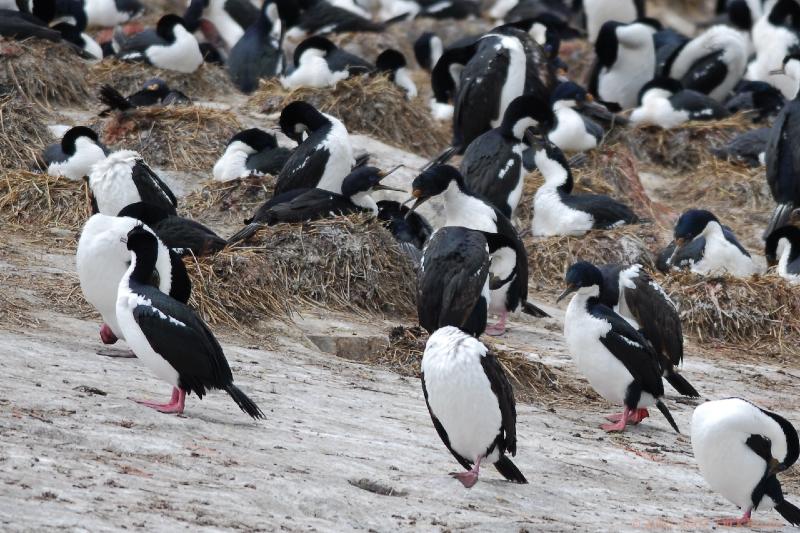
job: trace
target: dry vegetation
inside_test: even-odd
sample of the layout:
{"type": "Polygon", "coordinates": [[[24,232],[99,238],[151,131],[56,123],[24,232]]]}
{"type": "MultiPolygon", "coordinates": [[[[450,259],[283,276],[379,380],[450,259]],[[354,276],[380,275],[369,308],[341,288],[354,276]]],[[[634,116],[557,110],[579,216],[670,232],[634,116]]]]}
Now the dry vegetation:
{"type": "Polygon", "coordinates": [[[50,115],[37,105],[25,101],[13,91],[7,95],[0,97],[0,167],[6,169],[30,169],[41,155],[48,144],[56,141],[51,136],[46,126],[50,115]]]}
{"type": "Polygon", "coordinates": [[[153,78],[159,78],[163,80],[173,89],[181,91],[192,99],[203,98],[210,98],[232,93],[236,91],[225,69],[216,65],[205,63],[196,71],[190,74],[185,74],[173,71],[159,69],[151,65],[139,62],[125,62],[112,58],[105,58],[104,60],[91,66],[89,74],[89,84],[97,90],[102,85],[107,84],[112,86],[123,94],[128,95],[141,89],[146,80],[153,78]]]}
{"type": "Polygon", "coordinates": [[[30,233],[40,233],[48,228],[58,227],[77,232],[91,213],[88,188],[85,182],[74,181],[63,177],[52,177],[45,174],[22,171],[6,171],[0,178],[0,219],[7,225],[23,227],[30,233]]]}

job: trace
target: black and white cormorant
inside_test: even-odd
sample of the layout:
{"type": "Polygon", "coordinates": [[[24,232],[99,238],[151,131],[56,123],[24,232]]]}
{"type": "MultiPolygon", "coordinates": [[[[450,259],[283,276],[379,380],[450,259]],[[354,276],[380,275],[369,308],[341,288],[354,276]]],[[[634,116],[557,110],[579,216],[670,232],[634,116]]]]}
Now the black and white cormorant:
{"type": "Polygon", "coordinates": [[[402,53],[394,49],[387,49],[380,53],[376,59],[376,63],[375,68],[378,73],[383,73],[388,74],[390,80],[403,90],[406,94],[406,97],[410,100],[416,97],[418,93],[416,85],[410,75],[405,57],[402,53]]]}
{"type": "Polygon", "coordinates": [[[124,207],[137,202],[146,202],[160,207],[172,215],[176,214],[177,200],[170,188],[158,177],[137,152],[129,150],[122,150],[113,153],[94,165],[89,176],[89,186],[91,191],[94,211],[111,216],[117,215],[124,207]]]}
{"type": "Polygon", "coordinates": [[[420,261],[423,249],[433,233],[433,229],[427,220],[420,213],[413,212],[406,206],[391,200],[380,200],[376,202],[378,209],[378,219],[383,222],[404,250],[417,265],[420,261]]]}
{"type": "Polygon", "coordinates": [[[800,206],[800,97],[789,100],[773,123],[766,151],[766,177],[773,198],[777,205],[772,215],[765,231],[765,235],[786,224],[789,216],[793,210],[800,206]]]}
{"type": "Polygon", "coordinates": [[[203,58],[197,39],[186,29],[182,18],[173,14],[168,14],[159,19],[155,30],[149,29],[131,36],[126,36],[118,26],[114,33],[114,46],[118,57],[123,60],[143,60],[156,67],[183,73],[191,73],[197,70],[203,62],[203,58]]]}
{"type": "Polygon", "coordinates": [[[548,139],[562,151],[573,152],[582,152],[596,148],[606,132],[601,125],[579,112],[592,103],[593,97],[582,87],[573,82],[563,82],[556,87],[550,99],[554,117],[553,125],[547,134],[548,139]]]}
{"type": "Polygon", "coordinates": [[[613,310],[625,319],[647,339],[660,357],[663,376],[677,392],[685,396],[699,397],[699,392],[674,368],[681,364],[684,357],[682,328],[677,308],[661,286],[638,264],[630,265],[610,264],[599,267],[605,281],[600,292],[600,302],[613,310]]]}
{"type": "Polygon", "coordinates": [[[777,267],[777,271],[779,275],[793,284],[800,284],[800,228],[791,225],[778,228],[768,235],[765,244],[765,255],[768,267],[777,267]],[[779,248],[782,248],[779,255],[779,248]]]}
{"type": "Polygon", "coordinates": [[[752,511],[765,511],[773,508],[792,525],[800,526],[800,509],[785,500],[777,474],[785,471],[795,464],[800,453],[798,434],[792,424],[785,418],[740,398],[729,398],[704,403],[698,406],[693,413],[691,424],[691,439],[694,456],[703,477],[711,488],[743,511],[743,517],[736,519],[721,519],[716,522],[724,526],[742,526],[750,523],[752,511]]]}
{"type": "Polygon", "coordinates": [[[248,27],[242,36],[231,49],[227,61],[227,67],[233,83],[244,93],[252,93],[258,86],[259,80],[279,76],[284,70],[284,55],[282,49],[282,24],[279,14],[277,4],[272,0],[264,0],[258,19],[248,27]]]}
{"type": "Polygon", "coordinates": [[[278,146],[275,135],[256,128],[251,128],[237,133],[229,140],[224,153],[215,163],[212,174],[215,180],[225,181],[248,176],[255,173],[261,174],[278,175],[294,151],[278,146]]]}
{"type": "Polygon", "coordinates": [[[676,127],[690,120],[715,120],[727,117],[729,113],[723,105],[707,95],[696,91],[684,88],[679,81],[668,78],[657,78],[650,81],[642,87],[638,99],[639,105],[630,115],[631,123],[639,125],[654,125],[666,129],[676,127]]]}
{"type": "Polygon", "coordinates": [[[739,162],[751,167],[757,167],[766,164],[766,151],[771,133],[771,129],[767,127],[744,131],[734,137],[724,145],[720,147],[713,147],[709,150],[718,158],[734,162],[739,162]]]}
{"type": "Polygon", "coordinates": [[[281,83],[285,88],[333,86],[340,81],[359,74],[366,74],[374,71],[375,67],[367,61],[338,47],[330,40],[321,36],[312,36],[300,43],[294,51],[294,69],[281,79],[281,83]]]}
{"type": "Polygon", "coordinates": [[[134,218],[146,224],[169,249],[181,255],[190,254],[196,256],[211,255],[223,249],[226,245],[226,241],[209,228],[195,221],[169,213],[161,207],[144,202],[140,202],[125,206],[117,216],[134,218]]]}
{"type": "Polygon", "coordinates": [[[516,414],[513,389],[501,365],[491,351],[477,339],[455,327],[447,326],[434,332],[427,341],[421,364],[423,392],[434,427],[445,445],[465,471],[450,474],[469,489],[477,483],[481,464],[492,463],[503,477],[512,482],[527,483],[525,477],[506,454],[516,455],[516,414]]]}
{"type": "Polygon", "coordinates": [[[424,32],[416,39],[413,46],[415,58],[419,66],[426,71],[431,72],[444,52],[444,45],[442,40],[439,36],[432,32],[424,32]]]}
{"type": "Polygon", "coordinates": [[[382,33],[391,25],[406,19],[409,15],[405,13],[381,22],[376,22],[368,18],[352,9],[348,9],[327,0],[302,0],[297,2],[293,12],[282,16],[286,23],[286,39],[296,42],[310,35],[316,34],[320,35],[332,33],[353,32],[373,32],[382,33]]]}
{"type": "Polygon", "coordinates": [[[489,312],[500,315],[497,323],[487,328],[486,332],[491,335],[502,335],[505,331],[507,314],[521,307],[523,311],[534,316],[543,317],[549,315],[534,305],[527,301],[528,286],[528,266],[526,249],[510,220],[488,201],[469,191],[460,172],[451,165],[434,165],[421,173],[412,183],[412,196],[416,199],[412,211],[431,198],[443,194],[446,219],[444,226],[460,226],[496,235],[498,243],[492,255],[491,275],[497,280],[491,293],[489,312]]]}
{"type": "Polygon", "coordinates": [[[612,21],[623,23],[631,23],[646,16],[645,7],[645,0],[582,0],[582,4],[585,15],[588,41],[592,43],[598,40],[603,27],[607,22],[612,21]]]}
{"type": "Polygon", "coordinates": [[[292,189],[317,188],[340,194],[342,182],[356,163],[347,130],[337,118],[320,112],[311,105],[303,101],[296,101],[287,105],[281,112],[279,124],[283,133],[299,144],[278,175],[274,191],[275,197],[292,189]]]}
{"type": "Polygon", "coordinates": [[[83,0],[84,7],[87,17],[88,26],[105,27],[112,27],[126,23],[144,12],[144,7],[139,0],[83,0]]]}
{"type": "Polygon", "coordinates": [[[732,114],[739,112],[745,112],[752,116],[754,122],[760,122],[775,117],[784,107],[786,100],[780,90],[765,82],[744,80],[736,86],[733,94],[725,101],[725,107],[732,114]]]}
{"type": "Polygon", "coordinates": [[[234,385],[232,374],[221,347],[208,327],[190,307],[153,287],[149,283],[158,255],[158,240],[152,233],[141,227],[136,227],[127,234],[126,243],[130,253],[130,265],[119,284],[116,308],[117,319],[127,343],[141,361],[161,379],[173,386],[171,402],[163,404],[146,401],[137,402],[162,412],[179,414],[183,412],[186,394],[194,392],[201,399],[212,388],[226,391],[242,410],[255,419],[266,418],[255,403],[234,385]]]}
{"type": "Polygon", "coordinates": [[[487,199],[508,218],[511,219],[522,194],[524,174],[533,169],[524,168],[523,154],[529,147],[526,137],[526,131],[530,128],[547,131],[553,122],[553,116],[547,104],[534,95],[526,95],[515,98],[506,109],[501,124],[475,138],[466,149],[460,167],[466,186],[470,191],[487,199]]]}
{"type": "Polygon", "coordinates": [[[674,228],[674,237],[675,249],[672,256],[668,262],[669,266],[677,266],[679,256],[692,272],[704,275],[719,275],[726,273],[739,277],[747,277],[757,272],[757,268],[750,255],[736,239],[732,232],[724,230],[720,222],[714,214],[706,210],[690,209],[680,216],[674,228]],[[693,243],[700,238],[704,238],[704,244],[701,248],[693,243]],[[692,255],[686,254],[683,249],[691,245],[692,255]]]}
{"type": "Polygon", "coordinates": [[[189,28],[194,31],[202,29],[204,34],[208,33],[205,24],[209,24],[227,50],[231,50],[244,34],[246,30],[258,20],[260,13],[259,9],[249,0],[191,0],[183,16],[189,28]]]}
{"type": "Polygon", "coordinates": [[[658,408],[676,432],[680,431],[663,400],[664,392],[662,378],[663,371],[659,357],[645,338],[624,319],[607,306],[600,302],[601,287],[604,283],[603,276],[599,269],[590,263],[582,261],[569,266],[565,278],[567,287],[558,298],[558,302],[570,294],[575,293],[567,308],[564,321],[564,335],[570,352],[580,373],[586,377],[594,389],[609,402],[623,406],[623,414],[608,416],[613,423],[600,426],[607,431],[623,431],[628,423],[637,424],[649,415],[647,408],[654,405],[658,408]]]}
{"type": "MultiPolygon", "coordinates": [[[[130,254],[123,242],[128,232],[141,223],[133,218],[95,214],[87,220],[80,235],[76,255],[76,266],[82,292],[86,300],[99,311],[104,322],[100,329],[100,337],[104,344],[112,344],[124,336],[119,326],[116,315],[117,288],[129,264],[130,254]]],[[[184,265],[179,256],[167,248],[162,242],[158,244],[158,254],[150,283],[163,292],[184,303],[188,301],[191,291],[191,283],[184,265]]]]}
{"type": "Polygon", "coordinates": [[[572,193],[574,182],[569,164],[560,149],[548,141],[543,139],[542,147],[538,148],[535,155],[535,160],[537,167],[544,178],[544,182],[535,193],[533,204],[532,230],[533,236],[582,235],[592,229],[607,229],[626,224],[633,224],[639,222],[638,216],[627,206],[605,195],[572,193]]]}
{"type": "Polygon", "coordinates": [[[105,116],[113,110],[124,111],[140,107],[159,105],[191,104],[190,98],[180,91],[171,88],[163,79],[153,78],[144,83],[143,88],[126,97],[110,85],[101,85],[99,98],[108,108],[101,112],[99,116],[105,116]]]}
{"type": "Polygon", "coordinates": [[[46,148],[43,154],[43,161],[46,166],[47,173],[52,176],[63,176],[73,180],[79,180],[89,175],[93,165],[105,159],[107,151],[105,147],[100,143],[98,135],[92,129],[82,126],[78,126],[69,129],[64,135],[59,143],[50,145],[46,148]]]}
{"type": "Polygon", "coordinates": [[[784,59],[800,50],[800,4],[795,0],[778,0],[771,3],[771,9],[754,24],[751,33],[752,42],[755,50],[755,58],[749,63],[746,76],[747,79],[767,82],[781,90],[786,98],[791,99],[796,96],[800,82],[800,65],[784,68],[784,59]]]}

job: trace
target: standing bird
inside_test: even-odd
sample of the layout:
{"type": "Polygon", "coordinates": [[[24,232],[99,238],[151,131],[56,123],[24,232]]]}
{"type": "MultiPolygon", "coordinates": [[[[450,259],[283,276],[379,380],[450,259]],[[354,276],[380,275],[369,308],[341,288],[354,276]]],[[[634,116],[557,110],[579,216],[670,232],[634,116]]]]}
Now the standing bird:
{"type": "Polygon", "coordinates": [[[349,174],[355,163],[352,146],[345,126],[337,119],[330,115],[322,113],[304,101],[296,101],[287,105],[281,112],[279,124],[283,133],[298,143],[298,146],[277,177],[273,197],[294,189],[309,188],[317,188],[340,194],[343,180],[349,174]]]}
{"type": "Polygon", "coordinates": [[[611,264],[599,267],[604,279],[600,294],[600,302],[610,308],[622,317],[645,337],[659,356],[664,377],[676,391],[685,396],[694,397],[700,396],[696,389],[674,369],[681,364],[684,356],[682,328],[677,308],[661,286],[638,264],[628,266],[617,264],[611,264]]]}
{"type": "Polygon", "coordinates": [[[128,233],[126,241],[131,263],[119,284],[116,307],[118,321],[127,342],[139,359],[159,377],[173,386],[172,398],[169,403],[162,404],[146,401],[136,401],[161,412],[179,414],[183,412],[186,394],[194,392],[201,399],[208,389],[218,389],[226,391],[242,410],[255,419],[266,417],[255,403],[233,384],[232,374],[221,347],[207,326],[192,309],[148,284],[157,260],[158,240],[153,234],[142,227],[136,227],[128,233]]]}
{"type": "Polygon", "coordinates": [[[580,261],[569,267],[566,274],[566,288],[557,299],[558,302],[570,294],[575,293],[568,306],[564,322],[564,335],[571,354],[580,372],[587,378],[594,389],[609,402],[624,405],[623,414],[606,417],[614,423],[600,426],[606,431],[623,431],[628,423],[638,424],[649,415],[647,408],[655,404],[676,432],[680,432],[670,412],[662,400],[664,393],[662,379],[662,369],[659,358],[647,340],[624,319],[600,301],[601,288],[604,283],[603,276],[599,269],[588,262],[580,261]]]}
{"type": "Polygon", "coordinates": [[[793,226],[784,226],[775,230],[767,236],[765,247],[765,255],[768,267],[773,267],[777,266],[777,271],[780,276],[793,284],[800,284],[800,228],[793,226]],[[783,248],[778,258],[778,249],[783,248]]]}
{"type": "Polygon", "coordinates": [[[272,0],[264,0],[258,19],[251,25],[247,29],[231,50],[228,58],[227,65],[233,83],[244,93],[252,93],[258,86],[260,80],[278,76],[284,71],[284,57],[282,49],[282,24],[279,14],[277,4],[272,0]]]}
{"type": "Polygon", "coordinates": [[[535,193],[533,204],[532,230],[533,236],[582,235],[592,229],[609,229],[620,225],[639,223],[639,218],[629,207],[605,195],[589,194],[577,194],[572,192],[574,183],[569,165],[563,153],[554,145],[545,139],[542,148],[538,148],[535,154],[536,165],[544,178],[544,182],[535,193]]]}
{"type": "Polygon", "coordinates": [[[707,95],[693,90],[684,89],[679,81],[668,78],[655,78],[642,87],[638,98],[639,106],[630,114],[630,119],[633,124],[642,125],[652,124],[665,129],[676,127],[690,120],[715,120],[727,117],[729,113],[723,105],[707,95]]]}
{"type": "Polygon", "coordinates": [[[89,185],[92,195],[94,212],[115,216],[126,206],[139,202],[146,202],[160,207],[169,213],[175,215],[177,203],[175,196],[169,188],[144,161],[136,151],[122,150],[113,153],[93,166],[89,178],[89,185]]]}
{"type": "Polygon", "coordinates": [[[113,41],[117,56],[123,60],[143,60],[156,67],[183,73],[191,73],[197,70],[203,62],[203,57],[197,40],[184,26],[183,18],[173,14],[168,14],[160,18],[155,30],[149,29],[131,36],[126,36],[119,27],[115,29],[113,41]]]}
{"type": "Polygon", "coordinates": [[[694,411],[691,424],[691,437],[693,452],[702,475],[711,488],[742,509],[744,513],[740,519],[721,519],[716,522],[724,526],[740,526],[749,524],[753,510],[768,510],[774,507],[789,524],[800,526],[800,509],[785,500],[776,474],[788,470],[797,460],[800,450],[797,431],[788,420],[740,398],[729,398],[700,404],[694,411]]]}
{"type": "Polygon", "coordinates": [[[93,165],[105,159],[106,155],[106,149],[99,141],[98,135],[90,128],[82,126],[70,128],[64,135],[60,143],[49,145],[43,153],[43,160],[46,166],[48,174],[52,176],[63,176],[73,180],[80,180],[89,174],[93,165]]]}
{"type": "Polygon", "coordinates": [[[108,107],[98,115],[106,117],[112,110],[125,111],[141,107],[157,105],[190,104],[192,100],[180,91],[171,89],[166,82],[158,78],[152,78],[145,82],[143,88],[126,97],[110,85],[101,85],[99,100],[108,107]]]}
{"type": "Polygon", "coordinates": [[[631,23],[646,16],[644,0],[582,0],[583,8],[586,17],[587,37],[589,42],[593,43],[598,40],[601,32],[601,28],[609,21],[614,21],[622,23],[631,23]]]}
{"type": "Polygon", "coordinates": [[[758,167],[766,164],[766,151],[771,133],[771,128],[765,127],[746,131],[734,137],[725,145],[718,147],[711,147],[710,152],[720,159],[744,164],[750,167],[758,167]]]}
{"type": "Polygon", "coordinates": [[[288,89],[300,87],[321,87],[332,86],[340,81],[356,75],[370,73],[376,68],[365,60],[338,47],[330,40],[321,36],[312,36],[300,43],[294,51],[294,69],[281,79],[282,85],[288,89]]]}
{"type": "Polygon", "coordinates": [[[493,463],[501,475],[510,481],[525,484],[527,480],[506,454],[516,455],[516,411],[512,387],[496,357],[480,341],[455,327],[447,326],[434,332],[427,341],[421,365],[423,392],[434,427],[447,448],[466,471],[449,474],[469,489],[477,483],[481,464],[485,462],[493,463]]]}
{"type": "Polygon", "coordinates": [[[768,186],[777,205],[774,210],[764,234],[765,237],[781,226],[785,225],[792,211],[800,206],[800,146],[797,141],[800,137],[800,97],[788,101],[781,112],[773,123],[766,151],[766,174],[768,186]]]}
{"type": "Polygon", "coordinates": [[[674,229],[675,250],[667,263],[671,266],[677,265],[676,258],[682,256],[692,271],[702,275],[720,275],[726,273],[739,277],[747,277],[757,272],[757,268],[750,255],[736,239],[732,232],[726,232],[715,215],[707,210],[690,209],[680,216],[674,229]],[[690,256],[683,254],[683,249],[691,245],[700,238],[704,239],[704,247],[697,249],[693,248],[694,254],[690,256]]]}
{"type": "Polygon", "coordinates": [[[229,140],[224,153],[214,165],[212,174],[214,179],[220,181],[225,181],[257,174],[277,175],[284,166],[292,154],[292,150],[278,146],[275,135],[256,128],[251,128],[237,133],[229,140]]]}
{"type": "Polygon", "coordinates": [[[623,109],[629,109],[636,105],[641,88],[655,76],[656,58],[653,36],[657,28],[642,22],[627,24],[611,21],[603,25],[595,45],[597,59],[590,76],[589,92],[602,102],[623,109]]]}
{"type": "Polygon", "coordinates": [[[498,243],[492,254],[491,275],[497,279],[491,292],[489,312],[500,315],[497,323],[487,328],[486,332],[491,335],[501,335],[505,332],[507,315],[521,307],[523,312],[538,317],[550,316],[527,300],[528,288],[528,266],[526,249],[508,218],[504,216],[500,210],[467,189],[463,178],[457,169],[448,165],[435,165],[422,172],[412,183],[412,195],[416,200],[411,209],[414,210],[427,200],[440,194],[444,194],[444,204],[446,217],[445,226],[460,226],[495,235],[498,243]]]}
{"type": "Polygon", "coordinates": [[[502,123],[497,127],[482,134],[472,141],[465,151],[460,167],[465,184],[470,191],[487,199],[507,217],[511,219],[522,195],[524,174],[530,169],[524,168],[523,153],[530,147],[526,141],[526,132],[530,127],[548,129],[553,120],[551,111],[546,104],[533,95],[519,96],[509,105],[504,114],[502,123]]]}
{"type": "MultiPolygon", "coordinates": [[[[86,300],[101,314],[103,321],[100,331],[101,340],[106,344],[113,344],[120,338],[124,339],[116,314],[116,294],[120,281],[128,267],[130,254],[123,242],[127,235],[139,222],[132,218],[95,214],[87,220],[80,235],[76,255],[76,265],[82,292],[86,300]]],[[[191,290],[191,283],[183,263],[179,257],[168,249],[164,244],[159,242],[156,263],[153,269],[150,283],[161,291],[184,303],[188,301],[191,290]]]]}

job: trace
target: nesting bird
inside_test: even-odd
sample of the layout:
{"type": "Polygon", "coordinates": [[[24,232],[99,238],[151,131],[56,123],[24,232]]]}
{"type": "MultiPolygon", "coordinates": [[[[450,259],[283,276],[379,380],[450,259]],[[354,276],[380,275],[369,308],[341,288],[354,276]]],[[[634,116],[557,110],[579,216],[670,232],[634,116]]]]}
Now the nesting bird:
{"type": "Polygon", "coordinates": [[[115,31],[113,42],[117,56],[122,60],[137,61],[145,61],[153,66],[167,70],[172,70],[183,73],[191,73],[197,70],[204,61],[196,38],[185,28],[183,19],[177,15],[169,14],[159,19],[155,30],[149,29],[127,37],[120,29],[115,31]]]}
{"type": "Polygon", "coordinates": [[[773,231],[767,236],[765,246],[765,256],[769,267],[777,267],[777,271],[780,276],[793,284],[800,284],[800,228],[792,225],[778,228],[773,231]]]}
{"type": "Polygon", "coordinates": [[[224,181],[245,177],[254,174],[264,174],[277,175],[284,166],[292,154],[292,150],[278,146],[275,135],[256,128],[251,128],[237,133],[229,140],[224,153],[217,161],[213,168],[212,175],[215,180],[224,181]]]}
{"type": "Polygon", "coordinates": [[[631,113],[630,119],[633,124],[655,125],[665,129],[674,128],[690,120],[703,120],[708,121],[727,117],[728,113],[724,106],[711,97],[697,91],[686,89],[676,80],[665,78],[655,78],[642,87],[638,100],[640,105],[631,113]]]}
{"type": "Polygon", "coordinates": [[[52,176],[63,176],[73,180],[79,180],[89,175],[94,164],[104,160],[106,156],[106,149],[100,142],[97,134],[89,127],[78,126],[69,129],[64,135],[59,143],[48,146],[43,153],[43,161],[46,166],[48,174],[52,176]]]}

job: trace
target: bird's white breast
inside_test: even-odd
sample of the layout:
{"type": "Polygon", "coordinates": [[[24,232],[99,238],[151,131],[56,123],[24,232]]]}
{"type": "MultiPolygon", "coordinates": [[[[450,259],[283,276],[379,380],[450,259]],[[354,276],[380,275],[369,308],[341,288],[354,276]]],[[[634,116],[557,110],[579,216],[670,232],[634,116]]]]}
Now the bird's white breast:
{"type": "Polygon", "coordinates": [[[674,109],[668,98],[658,95],[651,95],[649,91],[643,99],[642,104],[633,111],[630,117],[631,122],[638,125],[655,125],[667,129],[673,128],[688,121],[689,119],[689,112],[674,109]]]}
{"type": "Polygon", "coordinates": [[[533,205],[532,232],[534,236],[574,235],[579,236],[584,234],[593,227],[594,218],[588,213],[574,209],[563,203],[555,185],[544,183],[535,194],[533,205]]]}
{"type": "Polygon", "coordinates": [[[646,83],[652,79],[655,62],[655,55],[654,46],[647,46],[642,49],[629,49],[623,46],[619,46],[616,62],[609,68],[602,68],[598,81],[598,92],[601,100],[618,103],[624,109],[629,109],[636,105],[639,91],[646,83]]]}
{"type": "Polygon", "coordinates": [[[526,70],[526,56],[521,42],[516,37],[501,36],[499,45],[506,49],[509,54],[509,61],[508,70],[501,90],[500,103],[498,114],[491,122],[493,128],[498,127],[502,121],[503,116],[508,106],[514,99],[523,94],[525,86],[526,70]]]}
{"type": "Polygon", "coordinates": [[[346,69],[341,71],[332,72],[325,58],[317,55],[311,55],[308,51],[301,56],[300,65],[289,75],[281,78],[281,82],[284,88],[288,89],[302,87],[311,87],[320,88],[334,85],[340,81],[349,77],[349,73],[346,69]]]}
{"type": "Polygon", "coordinates": [[[213,24],[229,50],[235,45],[244,34],[245,30],[224,10],[225,0],[212,0],[203,17],[213,24]]]}
{"type": "Polygon", "coordinates": [[[586,131],[585,123],[580,115],[573,109],[566,106],[555,111],[557,121],[555,128],[550,131],[548,135],[548,139],[563,151],[569,151],[580,152],[592,149],[597,146],[597,139],[592,135],[586,131]]]}
{"type": "Polygon", "coordinates": [[[81,137],[75,142],[76,150],[74,154],[65,161],[61,162],[51,163],[48,167],[48,174],[52,176],[63,176],[73,180],[79,180],[90,173],[92,166],[106,157],[101,147],[89,139],[81,137]]]}
{"type": "Polygon", "coordinates": [[[691,271],[704,275],[718,275],[726,273],[739,277],[746,277],[754,274],[757,270],[756,266],[752,259],[743,254],[736,246],[726,240],[721,229],[709,229],[704,233],[706,244],[702,259],[692,265],[691,271]]]}
{"type": "Polygon", "coordinates": [[[246,168],[247,160],[252,151],[246,144],[240,141],[235,141],[228,146],[223,154],[214,165],[213,170],[213,179],[220,181],[225,181],[248,176],[253,172],[246,168]]]}
{"type": "Polygon", "coordinates": [[[156,67],[183,73],[191,73],[197,70],[203,62],[203,57],[196,38],[180,25],[174,26],[175,39],[173,43],[166,45],[158,45],[148,47],[145,52],[148,60],[156,67]]]}
{"type": "Polygon", "coordinates": [[[355,162],[348,132],[344,125],[337,119],[329,115],[325,116],[331,121],[332,126],[327,136],[321,144],[321,148],[327,149],[330,155],[317,188],[340,194],[343,180],[350,172],[355,162]]]}

